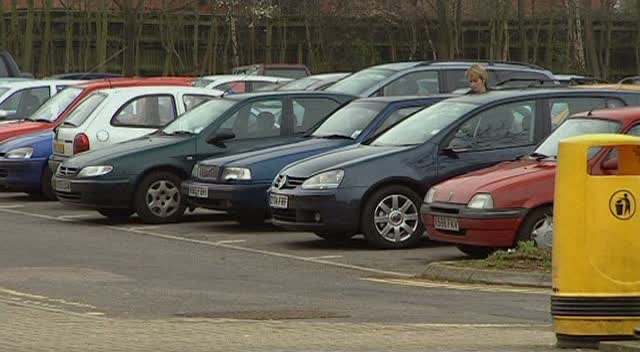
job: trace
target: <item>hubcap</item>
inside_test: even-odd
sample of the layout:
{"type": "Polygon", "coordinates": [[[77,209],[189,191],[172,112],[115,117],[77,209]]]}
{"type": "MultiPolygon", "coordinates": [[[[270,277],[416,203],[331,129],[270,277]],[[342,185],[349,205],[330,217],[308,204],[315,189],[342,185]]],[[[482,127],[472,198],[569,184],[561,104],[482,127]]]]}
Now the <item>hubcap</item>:
{"type": "Polygon", "coordinates": [[[147,190],[146,199],[149,210],[156,216],[163,218],[171,216],[178,210],[180,203],[180,193],[178,188],[171,181],[165,180],[158,180],[151,185],[147,190]]]}
{"type": "Polygon", "coordinates": [[[553,227],[553,221],[551,216],[545,216],[545,218],[538,220],[534,225],[530,236],[532,240],[534,240],[539,247],[551,247],[552,243],[553,227]]]}
{"type": "Polygon", "coordinates": [[[394,194],[386,197],[380,201],[375,210],[374,217],[375,227],[379,235],[391,242],[397,243],[405,241],[413,235],[418,226],[419,218],[417,208],[410,199],[403,195],[398,194],[394,194]]]}

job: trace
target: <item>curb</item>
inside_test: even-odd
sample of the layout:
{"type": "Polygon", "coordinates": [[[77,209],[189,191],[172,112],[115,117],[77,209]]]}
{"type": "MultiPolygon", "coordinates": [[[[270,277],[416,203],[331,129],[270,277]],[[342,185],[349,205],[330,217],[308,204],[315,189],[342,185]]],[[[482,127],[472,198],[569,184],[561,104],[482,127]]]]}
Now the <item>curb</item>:
{"type": "Polygon", "coordinates": [[[467,268],[449,265],[450,262],[436,262],[428,264],[424,271],[416,277],[437,281],[447,281],[467,283],[476,283],[500,285],[521,286],[544,288],[552,288],[551,277],[551,273],[535,273],[508,271],[503,271],[483,269],[467,268]]]}
{"type": "Polygon", "coordinates": [[[600,352],[636,352],[640,351],[640,341],[635,340],[626,340],[628,341],[605,342],[600,342],[599,347],[600,352]]]}

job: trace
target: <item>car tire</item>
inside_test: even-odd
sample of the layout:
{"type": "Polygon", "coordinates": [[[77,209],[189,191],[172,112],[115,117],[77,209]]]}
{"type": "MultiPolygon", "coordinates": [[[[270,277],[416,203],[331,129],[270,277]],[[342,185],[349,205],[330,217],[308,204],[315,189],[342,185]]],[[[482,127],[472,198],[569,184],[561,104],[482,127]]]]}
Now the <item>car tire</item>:
{"type": "Polygon", "coordinates": [[[157,171],[145,176],[136,189],[134,197],[134,207],[138,215],[144,223],[157,224],[175,222],[179,220],[184,214],[187,203],[185,197],[181,194],[180,186],[183,179],[174,173],[165,171],[157,171]]]}
{"type": "Polygon", "coordinates": [[[495,249],[497,248],[480,246],[466,245],[458,245],[457,248],[462,252],[470,257],[477,259],[482,259],[487,257],[497,250],[495,249]]]}
{"type": "Polygon", "coordinates": [[[127,209],[97,209],[97,212],[103,216],[109,218],[109,219],[120,220],[126,220],[130,218],[130,217],[134,212],[133,210],[127,209]]]}
{"type": "Polygon", "coordinates": [[[335,243],[345,242],[354,236],[354,234],[340,233],[315,232],[314,234],[319,237],[327,241],[335,243]]]}
{"type": "Polygon", "coordinates": [[[516,238],[514,240],[513,247],[516,247],[520,241],[528,241],[533,240],[532,233],[537,229],[544,225],[545,220],[549,217],[552,217],[553,208],[550,206],[544,206],[533,210],[528,213],[525,219],[520,226],[516,234],[516,238]]]}
{"type": "Polygon", "coordinates": [[[52,180],[52,173],[49,167],[45,166],[42,174],[41,181],[41,190],[42,198],[45,200],[54,201],[58,199],[53,189],[52,180]]]}
{"type": "Polygon", "coordinates": [[[395,185],[382,188],[374,193],[367,199],[363,209],[361,228],[367,240],[377,248],[386,249],[406,248],[416,246],[422,238],[424,233],[424,226],[420,218],[419,210],[422,199],[416,192],[405,186],[395,185]]]}

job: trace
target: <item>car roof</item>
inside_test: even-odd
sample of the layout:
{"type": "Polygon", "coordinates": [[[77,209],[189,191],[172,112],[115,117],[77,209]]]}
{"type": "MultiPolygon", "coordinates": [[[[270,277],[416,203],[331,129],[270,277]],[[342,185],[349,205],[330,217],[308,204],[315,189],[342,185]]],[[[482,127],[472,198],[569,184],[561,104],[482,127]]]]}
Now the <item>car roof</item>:
{"type": "Polygon", "coordinates": [[[419,96],[398,96],[378,97],[374,97],[362,98],[355,101],[360,102],[378,102],[388,104],[400,102],[425,101],[437,99],[444,99],[454,97],[458,97],[461,95],[449,94],[433,94],[435,95],[419,96]]]}
{"type": "Polygon", "coordinates": [[[99,90],[108,94],[134,94],[134,95],[146,93],[164,92],[168,92],[172,93],[177,92],[182,92],[186,94],[218,95],[221,96],[224,92],[220,90],[187,86],[167,85],[156,85],[152,86],[135,86],[121,87],[99,90]]]}
{"type": "Polygon", "coordinates": [[[351,74],[350,72],[337,72],[333,73],[330,73],[316,74],[305,77],[299,78],[302,79],[316,79],[320,80],[327,79],[332,79],[338,77],[345,77],[351,74]]]}
{"type": "MultiPolygon", "coordinates": [[[[459,96],[451,99],[451,100],[476,104],[486,104],[498,100],[521,97],[540,97],[558,95],[571,95],[583,93],[593,94],[612,93],[613,95],[621,93],[621,90],[609,89],[579,88],[572,87],[570,88],[524,88],[497,90],[493,90],[483,94],[472,94],[459,96]]],[[[635,92],[627,91],[627,93],[633,93],[635,92]]]]}
{"type": "Polygon", "coordinates": [[[163,83],[184,83],[184,85],[190,84],[194,77],[123,77],[119,78],[110,78],[91,80],[74,86],[84,88],[97,89],[117,87],[137,85],[159,85],[163,83]]]}
{"type": "Polygon", "coordinates": [[[240,74],[236,75],[220,75],[204,76],[197,79],[216,81],[229,80],[248,80],[261,81],[272,82],[287,81],[291,80],[290,78],[278,77],[271,76],[253,75],[247,75],[240,74]]]}
{"type": "Polygon", "coordinates": [[[596,109],[591,111],[576,113],[569,118],[593,117],[594,118],[603,118],[621,121],[624,125],[632,123],[640,119],[640,106],[628,106],[630,107],[625,107],[605,109],[596,109]]]}
{"type": "Polygon", "coordinates": [[[224,96],[224,98],[238,101],[248,99],[267,96],[271,96],[275,97],[282,96],[310,96],[308,97],[317,96],[339,96],[344,97],[355,98],[356,97],[348,94],[328,92],[324,91],[309,91],[302,90],[298,91],[279,91],[257,92],[248,93],[232,94],[224,96]]]}
{"type": "Polygon", "coordinates": [[[17,89],[33,87],[48,85],[52,84],[57,85],[74,85],[82,83],[87,81],[81,80],[33,80],[21,81],[5,82],[1,82],[0,78],[0,87],[4,88],[17,89]]]}

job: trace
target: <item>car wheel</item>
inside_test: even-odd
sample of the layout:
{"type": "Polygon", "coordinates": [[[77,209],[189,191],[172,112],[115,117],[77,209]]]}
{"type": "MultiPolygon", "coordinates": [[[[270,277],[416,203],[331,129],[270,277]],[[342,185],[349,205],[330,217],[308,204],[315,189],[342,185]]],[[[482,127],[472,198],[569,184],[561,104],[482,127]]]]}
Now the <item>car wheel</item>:
{"type": "Polygon", "coordinates": [[[377,191],[369,197],[364,206],[362,220],[362,230],[368,241],[377,247],[386,249],[411,247],[417,245],[424,233],[424,227],[419,215],[419,206],[422,200],[418,194],[405,186],[388,186],[377,191]]]}
{"type": "Polygon", "coordinates": [[[47,165],[44,169],[41,180],[41,191],[42,197],[46,200],[58,200],[53,189],[52,182],[52,173],[49,167],[47,165]]]}
{"type": "Polygon", "coordinates": [[[180,186],[182,178],[171,172],[162,171],[160,172],[154,172],[145,177],[136,189],[134,201],[136,212],[143,222],[155,224],[174,222],[178,220],[183,216],[186,206],[186,199],[181,195],[180,186]]]}
{"type": "Polygon", "coordinates": [[[109,219],[122,220],[126,220],[133,214],[133,210],[127,209],[97,209],[97,212],[103,216],[109,218],[109,219]]]}
{"type": "Polygon", "coordinates": [[[480,259],[488,257],[491,254],[497,250],[492,247],[477,246],[467,245],[458,245],[457,248],[462,252],[470,257],[480,259]]]}
{"type": "Polygon", "coordinates": [[[330,242],[343,242],[349,240],[352,236],[353,238],[354,234],[338,233],[337,233],[316,232],[315,235],[321,238],[330,242]]]}
{"type": "Polygon", "coordinates": [[[538,234],[537,232],[547,228],[551,225],[552,219],[552,214],[553,210],[551,206],[546,206],[535,209],[528,214],[518,230],[513,246],[517,246],[520,241],[527,241],[534,240],[538,234]]]}

